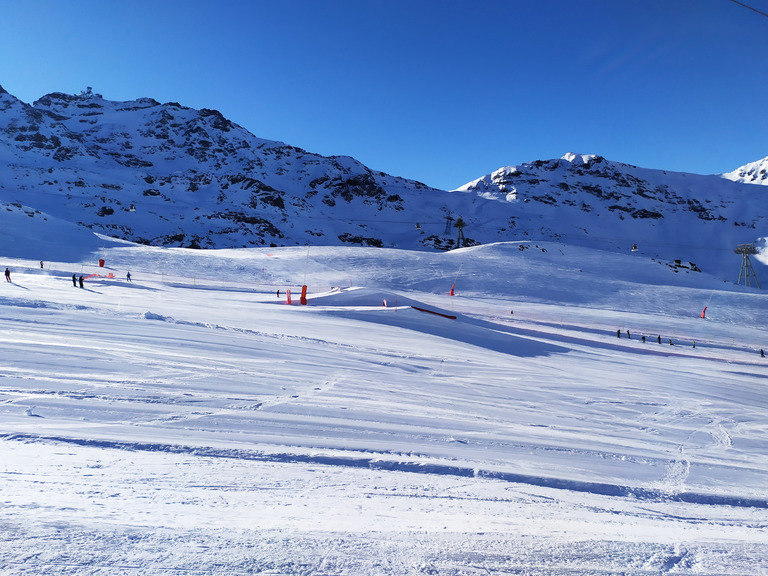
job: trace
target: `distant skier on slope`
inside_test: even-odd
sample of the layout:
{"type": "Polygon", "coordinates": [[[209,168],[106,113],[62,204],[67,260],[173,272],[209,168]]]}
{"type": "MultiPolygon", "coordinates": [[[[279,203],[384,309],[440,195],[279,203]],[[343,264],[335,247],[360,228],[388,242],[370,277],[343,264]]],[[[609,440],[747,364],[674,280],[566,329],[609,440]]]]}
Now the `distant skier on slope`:
{"type": "Polygon", "coordinates": [[[77,278],[76,274],[73,274],[72,277],[73,286],[76,287],[78,286],[77,278]]]}
{"type": "Polygon", "coordinates": [[[5,277],[7,282],[11,282],[11,277],[9,268],[6,268],[5,271],[5,277]]]}
{"type": "Polygon", "coordinates": [[[126,279],[128,282],[132,282],[131,278],[131,274],[129,270],[126,275],[126,279]]]}
{"type": "Polygon", "coordinates": [[[84,288],[84,278],[81,274],[78,280],[80,289],[81,288],[84,288]]]}

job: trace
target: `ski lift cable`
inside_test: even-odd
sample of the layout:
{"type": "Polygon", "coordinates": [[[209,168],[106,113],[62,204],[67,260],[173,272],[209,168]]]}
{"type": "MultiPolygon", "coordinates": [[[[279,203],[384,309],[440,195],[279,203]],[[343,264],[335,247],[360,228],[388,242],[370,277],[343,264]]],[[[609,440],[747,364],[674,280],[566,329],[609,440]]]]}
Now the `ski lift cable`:
{"type": "Polygon", "coordinates": [[[746,8],[763,16],[768,17],[768,13],[762,11],[744,3],[738,0],[729,0],[732,2],[745,8],[746,8]]]}

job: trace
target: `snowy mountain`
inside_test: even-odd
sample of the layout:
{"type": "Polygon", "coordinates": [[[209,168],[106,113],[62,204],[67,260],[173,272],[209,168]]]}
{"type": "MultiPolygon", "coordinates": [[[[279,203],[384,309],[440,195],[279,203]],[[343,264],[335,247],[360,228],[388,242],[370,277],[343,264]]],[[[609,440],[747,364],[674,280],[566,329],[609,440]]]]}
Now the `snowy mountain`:
{"type": "MultiPolygon", "coordinates": [[[[392,219],[405,220],[403,212],[423,213],[440,207],[431,189],[422,184],[372,171],[350,157],[324,157],[278,142],[259,139],[213,110],[194,110],[175,103],[161,104],[148,98],[125,102],[108,101],[89,90],[80,95],[50,94],[29,105],[0,90],[0,159],[5,166],[0,184],[3,202],[45,207],[46,212],[109,235],[142,243],[210,248],[304,243],[375,245],[396,241],[404,233],[389,223],[392,219]]],[[[407,222],[409,244],[417,243],[415,222],[407,222]]]]}
{"type": "Polygon", "coordinates": [[[768,157],[762,159],[745,165],[731,172],[722,175],[723,177],[736,182],[764,185],[768,185],[768,157]]]}
{"type": "Polygon", "coordinates": [[[346,156],[324,157],[278,142],[261,139],[210,109],[195,110],[173,102],[162,104],[150,98],[121,102],[107,100],[89,89],[78,95],[51,93],[28,105],[0,88],[0,203],[29,209],[110,236],[144,244],[204,248],[309,245],[354,245],[419,249],[444,249],[513,240],[553,241],[627,253],[635,244],[639,253],[682,271],[703,270],[726,277],[733,276],[736,244],[755,242],[765,234],[768,199],[755,187],[723,178],[640,168],[589,155],[567,154],[561,158],[502,168],[450,192],[373,170],[346,156]]]}
{"type": "Polygon", "coordinates": [[[348,157],[326,158],[253,136],[217,113],[150,101],[110,102],[88,91],[76,97],[53,93],[30,106],[0,93],[0,256],[9,276],[0,286],[0,480],[2,484],[0,562],[3,575],[192,574],[363,574],[373,576],[504,574],[701,574],[737,576],[768,573],[768,455],[766,373],[768,299],[757,289],[734,285],[739,259],[732,247],[765,234],[762,188],[717,177],[648,170],[577,154],[498,170],[451,193],[372,171],[348,157]],[[471,247],[455,248],[459,216],[471,247]],[[152,246],[115,240],[95,232],[164,245],[152,246]],[[177,246],[251,246],[200,251],[177,246]]]}
{"type": "Polygon", "coordinates": [[[705,269],[722,274],[734,265],[733,249],[739,244],[754,242],[768,230],[768,199],[759,188],[729,181],[720,177],[647,169],[610,161],[599,156],[568,153],[559,160],[539,161],[503,168],[467,184],[458,189],[511,206],[508,227],[517,238],[539,239],[544,238],[580,245],[622,251],[636,245],[641,254],[674,262],[679,260],[683,267],[705,269]]]}

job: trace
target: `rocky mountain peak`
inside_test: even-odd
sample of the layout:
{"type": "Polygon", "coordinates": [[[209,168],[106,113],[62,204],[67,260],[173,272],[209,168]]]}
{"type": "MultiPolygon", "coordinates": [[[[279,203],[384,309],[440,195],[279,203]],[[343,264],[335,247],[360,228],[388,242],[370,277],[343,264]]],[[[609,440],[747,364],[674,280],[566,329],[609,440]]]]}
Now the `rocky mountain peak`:
{"type": "Polygon", "coordinates": [[[724,178],[737,182],[764,185],[768,185],[768,157],[745,165],[731,172],[723,174],[724,178]]]}

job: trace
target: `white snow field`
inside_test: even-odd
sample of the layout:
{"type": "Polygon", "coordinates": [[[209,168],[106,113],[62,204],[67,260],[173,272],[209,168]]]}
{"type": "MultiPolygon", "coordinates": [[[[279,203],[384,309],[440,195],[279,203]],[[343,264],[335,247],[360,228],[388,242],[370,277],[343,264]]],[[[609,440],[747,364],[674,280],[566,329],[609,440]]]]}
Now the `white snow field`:
{"type": "Polygon", "coordinates": [[[517,574],[572,575],[657,574],[768,575],[768,360],[759,351],[768,347],[768,301],[761,291],[734,285],[740,262],[735,254],[733,282],[661,264],[632,253],[620,254],[542,243],[495,244],[437,254],[384,249],[314,247],[199,251],[113,244],[104,239],[57,262],[0,258],[13,275],[0,288],[0,571],[4,575],[288,574],[293,575],[517,574]],[[72,285],[72,274],[88,276],[82,289],[72,285]],[[308,305],[299,304],[301,285],[308,285],[308,305]]]}

